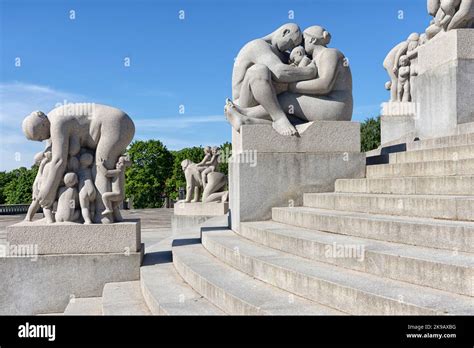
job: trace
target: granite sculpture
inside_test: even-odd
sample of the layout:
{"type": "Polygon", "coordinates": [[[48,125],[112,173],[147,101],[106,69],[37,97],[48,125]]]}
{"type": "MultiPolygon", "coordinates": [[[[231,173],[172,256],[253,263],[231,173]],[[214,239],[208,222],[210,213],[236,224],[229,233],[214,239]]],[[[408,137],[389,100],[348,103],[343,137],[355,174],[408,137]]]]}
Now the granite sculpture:
{"type": "Polygon", "coordinates": [[[64,221],[84,223],[111,223],[121,221],[118,205],[124,198],[124,169],[129,163],[123,154],[133,138],[135,131],[134,123],[128,115],[119,109],[105,105],[86,103],[88,104],[67,104],[56,108],[46,115],[40,111],[33,112],[24,119],[22,126],[24,134],[29,140],[40,141],[48,140],[48,146],[42,153],[37,155],[39,170],[33,186],[33,199],[25,220],[30,222],[37,209],[42,206],[47,222],[64,221]]]}
{"type": "Polygon", "coordinates": [[[427,6],[428,12],[433,18],[429,26],[426,30],[427,39],[430,40],[441,32],[445,32],[456,29],[470,28],[474,28],[474,0],[427,0],[427,6]]]}
{"type": "Polygon", "coordinates": [[[228,198],[228,191],[224,191],[227,184],[227,176],[217,171],[219,160],[219,147],[205,147],[204,152],[205,156],[201,162],[195,163],[188,159],[182,161],[181,166],[185,175],[186,183],[186,196],[185,200],[180,202],[189,203],[196,203],[201,201],[201,192],[202,194],[202,203],[219,202],[226,202],[228,198]]]}
{"type": "Polygon", "coordinates": [[[348,61],[339,50],[327,47],[331,40],[330,32],[319,26],[311,26],[302,33],[298,25],[290,23],[282,26],[267,36],[250,41],[240,50],[235,61],[232,79],[232,100],[227,99],[224,111],[228,120],[237,132],[242,125],[261,124],[271,124],[278,133],[286,136],[297,135],[297,130],[289,119],[291,115],[297,122],[324,121],[351,121],[353,108],[352,87],[352,76],[348,61]],[[304,42],[305,57],[301,56],[302,48],[297,47],[304,42]]]}

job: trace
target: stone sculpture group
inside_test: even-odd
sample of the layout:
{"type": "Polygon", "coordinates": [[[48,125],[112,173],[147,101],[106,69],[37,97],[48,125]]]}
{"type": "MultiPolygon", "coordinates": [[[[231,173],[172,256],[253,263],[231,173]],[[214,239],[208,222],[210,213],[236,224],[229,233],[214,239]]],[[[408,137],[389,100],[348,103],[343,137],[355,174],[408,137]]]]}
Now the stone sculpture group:
{"type": "Polygon", "coordinates": [[[135,127],[130,117],[122,111],[112,107],[96,104],[67,104],[54,109],[47,115],[40,111],[35,111],[25,118],[22,127],[28,140],[47,141],[47,148],[35,156],[35,161],[38,165],[38,172],[33,184],[32,201],[25,219],[30,221],[41,206],[47,223],[62,222],[109,223],[122,221],[119,207],[125,196],[125,170],[130,164],[130,160],[123,154],[135,134],[135,127]]]}
{"type": "Polygon", "coordinates": [[[351,121],[353,108],[352,85],[352,76],[348,61],[339,50],[327,47],[331,40],[330,32],[319,26],[311,26],[302,33],[298,25],[290,23],[282,26],[272,33],[264,37],[250,41],[238,53],[233,70],[232,83],[232,100],[227,99],[224,111],[228,120],[236,131],[240,131],[241,125],[260,124],[271,124],[278,133],[286,136],[297,135],[297,130],[293,124],[314,121],[351,121]]]}
{"type": "Polygon", "coordinates": [[[221,202],[226,202],[228,199],[228,191],[224,190],[227,183],[227,176],[217,171],[219,160],[219,147],[204,147],[204,157],[201,162],[195,163],[188,159],[182,161],[181,165],[185,175],[186,181],[186,197],[183,203],[195,203],[201,201],[201,192],[202,194],[202,203],[221,202]]]}
{"type": "Polygon", "coordinates": [[[418,73],[417,68],[418,48],[436,36],[448,31],[456,29],[469,28],[474,28],[474,0],[427,0],[428,13],[434,17],[426,31],[422,34],[412,33],[407,40],[400,43],[391,50],[386,57],[383,64],[390,78],[385,87],[391,93],[390,102],[410,102],[416,99],[413,86],[416,81],[416,77],[418,73]]]}

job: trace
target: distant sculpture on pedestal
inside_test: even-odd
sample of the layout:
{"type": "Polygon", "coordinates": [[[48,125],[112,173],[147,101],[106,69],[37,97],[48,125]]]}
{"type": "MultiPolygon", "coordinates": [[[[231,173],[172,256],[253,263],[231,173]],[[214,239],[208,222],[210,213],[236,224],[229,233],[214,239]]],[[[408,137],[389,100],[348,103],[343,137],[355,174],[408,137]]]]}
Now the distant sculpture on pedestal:
{"type": "MultiPolygon", "coordinates": [[[[236,131],[240,131],[241,125],[258,124],[269,124],[279,133],[286,136],[298,134],[296,128],[289,122],[288,115],[294,116],[304,122],[324,120],[351,120],[353,108],[352,89],[352,77],[348,61],[339,50],[327,47],[331,39],[330,33],[320,26],[309,27],[302,34],[298,25],[289,23],[282,26],[272,33],[262,38],[251,41],[244,46],[238,54],[234,66],[232,81],[233,100],[227,100],[225,108],[226,117],[236,131]],[[303,42],[304,38],[305,54],[313,61],[308,65],[298,63],[298,67],[294,62],[289,64],[288,53],[303,42]]],[[[293,53],[293,60],[298,54],[299,49],[293,53]]]]}
{"type": "MultiPolygon", "coordinates": [[[[135,126],[129,116],[120,110],[109,106],[97,104],[67,104],[56,108],[47,115],[40,111],[33,112],[24,119],[22,127],[25,135],[29,140],[40,141],[48,140],[50,144],[51,159],[44,165],[37,182],[31,209],[25,220],[30,221],[38,206],[42,207],[48,222],[55,222],[53,209],[57,202],[58,209],[63,208],[59,203],[59,189],[66,173],[70,173],[79,178],[79,188],[78,198],[81,202],[82,220],[86,223],[97,222],[108,223],[119,221],[120,217],[117,207],[112,214],[108,213],[103,216],[104,207],[102,196],[110,191],[109,179],[103,171],[97,170],[97,165],[104,166],[107,170],[113,169],[133,138],[135,131],[135,126]],[[104,161],[97,164],[99,158],[104,161]],[[92,163],[95,157],[97,163],[92,163]]],[[[63,210],[59,214],[62,221],[70,221],[71,217],[63,217],[63,210]]],[[[66,188],[72,189],[77,183],[66,188]]],[[[68,177],[70,186],[72,179],[68,177]]]]}
{"type": "Polygon", "coordinates": [[[203,192],[202,202],[207,203],[217,201],[226,202],[228,197],[228,191],[223,191],[227,183],[227,177],[223,174],[216,171],[219,159],[219,147],[206,147],[204,150],[205,156],[203,160],[197,164],[188,159],[182,161],[181,166],[184,172],[186,181],[186,197],[183,203],[195,203],[200,201],[201,192],[203,192]]]}
{"type": "Polygon", "coordinates": [[[427,4],[428,12],[434,18],[431,22],[429,27],[426,29],[426,33],[428,40],[431,39],[441,32],[445,32],[451,30],[465,28],[474,28],[474,0],[428,0],[427,4]]]}

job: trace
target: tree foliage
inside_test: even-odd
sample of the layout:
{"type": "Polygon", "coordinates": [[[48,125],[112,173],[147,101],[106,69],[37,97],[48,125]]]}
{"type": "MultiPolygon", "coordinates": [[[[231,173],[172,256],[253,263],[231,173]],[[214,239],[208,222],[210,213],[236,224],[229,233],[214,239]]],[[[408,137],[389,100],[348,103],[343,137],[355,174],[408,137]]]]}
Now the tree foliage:
{"type": "Polygon", "coordinates": [[[133,199],[133,206],[136,208],[155,208],[162,207],[163,203],[163,196],[165,192],[165,183],[170,174],[170,170],[173,164],[173,156],[161,142],[157,140],[150,140],[146,141],[136,141],[131,144],[128,151],[129,156],[132,161],[132,166],[126,170],[126,196],[133,199]]]}
{"type": "Polygon", "coordinates": [[[220,146],[220,159],[219,168],[218,170],[226,175],[228,175],[228,168],[229,158],[232,154],[232,145],[230,142],[226,142],[220,146]]]}
{"type": "Polygon", "coordinates": [[[32,198],[32,186],[37,173],[38,167],[34,166],[30,169],[23,167],[16,169],[1,176],[1,186],[0,191],[5,204],[27,204],[31,203],[32,198]]]}
{"type": "Polygon", "coordinates": [[[368,118],[363,122],[361,124],[361,151],[366,152],[375,149],[379,147],[381,143],[380,118],[380,117],[375,118],[368,118]]]}

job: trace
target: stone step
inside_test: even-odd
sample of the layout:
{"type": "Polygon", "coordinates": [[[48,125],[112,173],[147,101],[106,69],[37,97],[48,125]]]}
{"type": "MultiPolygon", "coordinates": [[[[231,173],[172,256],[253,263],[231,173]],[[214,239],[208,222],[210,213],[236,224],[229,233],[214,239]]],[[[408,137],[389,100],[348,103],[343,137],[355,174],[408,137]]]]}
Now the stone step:
{"type": "Polygon", "coordinates": [[[389,156],[390,163],[400,163],[423,162],[433,161],[448,160],[453,160],[470,159],[474,158],[474,145],[465,145],[461,146],[446,147],[422,150],[411,151],[395,153],[391,153],[389,156]]]}
{"type": "Polygon", "coordinates": [[[369,178],[392,177],[409,177],[432,176],[444,176],[467,175],[474,174],[474,158],[454,161],[450,160],[410,163],[404,163],[386,164],[367,166],[366,171],[366,177],[369,178]]]}
{"type": "Polygon", "coordinates": [[[474,133],[468,133],[466,134],[461,134],[443,137],[429,139],[412,142],[407,143],[407,151],[417,150],[421,150],[437,148],[468,145],[474,144],[474,133]]]}
{"type": "Polygon", "coordinates": [[[304,206],[322,209],[359,212],[377,214],[384,214],[402,216],[422,217],[449,220],[474,221],[474,196],[427,195],[406,195],[384,194],[350,193],[338,193],[312,193],[304,194],[303,203],[304,206]]]}
{"type": "Polygon", "coordinates": [[[342,313],[333,309],[299,297],[253,278],[221,262],[204,249],[203,245],[198,243],[173,247],[173,262],[178,272],[188,284],[223,311],[232,315],[337,315],[342,313]]]}
{"type": "Polygon", "coordinates": [[[473,296],[474,266],[474,254],[447,251],[372,240],[306,229],[270,221],[242,223],[238,234],[256,243],[295,255],[310,259],[376,275],[419,285],[425,286],[469,296],[473,296]]]}
{"type": "Polygon", "coordinates": [[[151,315],[150,311],[147,306],[141,293],[140,282],[138,281],[131,281],[129,282],[125,282],[109,283],[104,286],[102,299],[103,315],[151,315]]]}
{"type": "Polygon", "coordinates": [[[438,195],[474,195],[474,176],[447,176],[445,177],[413,177],[391,178],[352,179],[340,179],[335,182],[335,192],[359,193],[403,194],[438,195]]]}
{"type": "Polygon", "coordinates": [[[102,297],[91,297],[89,298],[71,298],[64,312],[64,315],[86,315],[95,316],[103,314],[102,309],[102,297]]]}
{"type": "Polygon", "coordinates": [[[472,298],[429,288],[384,278],[312,260],[309,260],[260,245],[241,237],[229,230],[203,232],[202,241],[206,249],[220,260],[251,276],[295,294],[312,300],[350,314],[361,315],[434,315],[447,314],[474,315],[474,302],[472,298]]]}
{"type": "Polygon", "coordinates": [[[462,252],[474,252],[474,222],[448,221],[424,218],[406,217],[400,217],[388,215],[378,215],[355,212],[346,212],[305,207],[272,208],[272,217],[274,221],[300,227],[334,233],[403,244],[422,246],[462,252]]]}
{"type": "Polygon", "coordinates": [[[176,271],[172,262],[171,245],[172,240],[168,239],[157,244],[151,247],[145,256],[143,265],[140,270],[141,274],[140,281],[142,294],[153,315],[223,315],[224,313],[195,291],[185,282],[176,271]]]}

